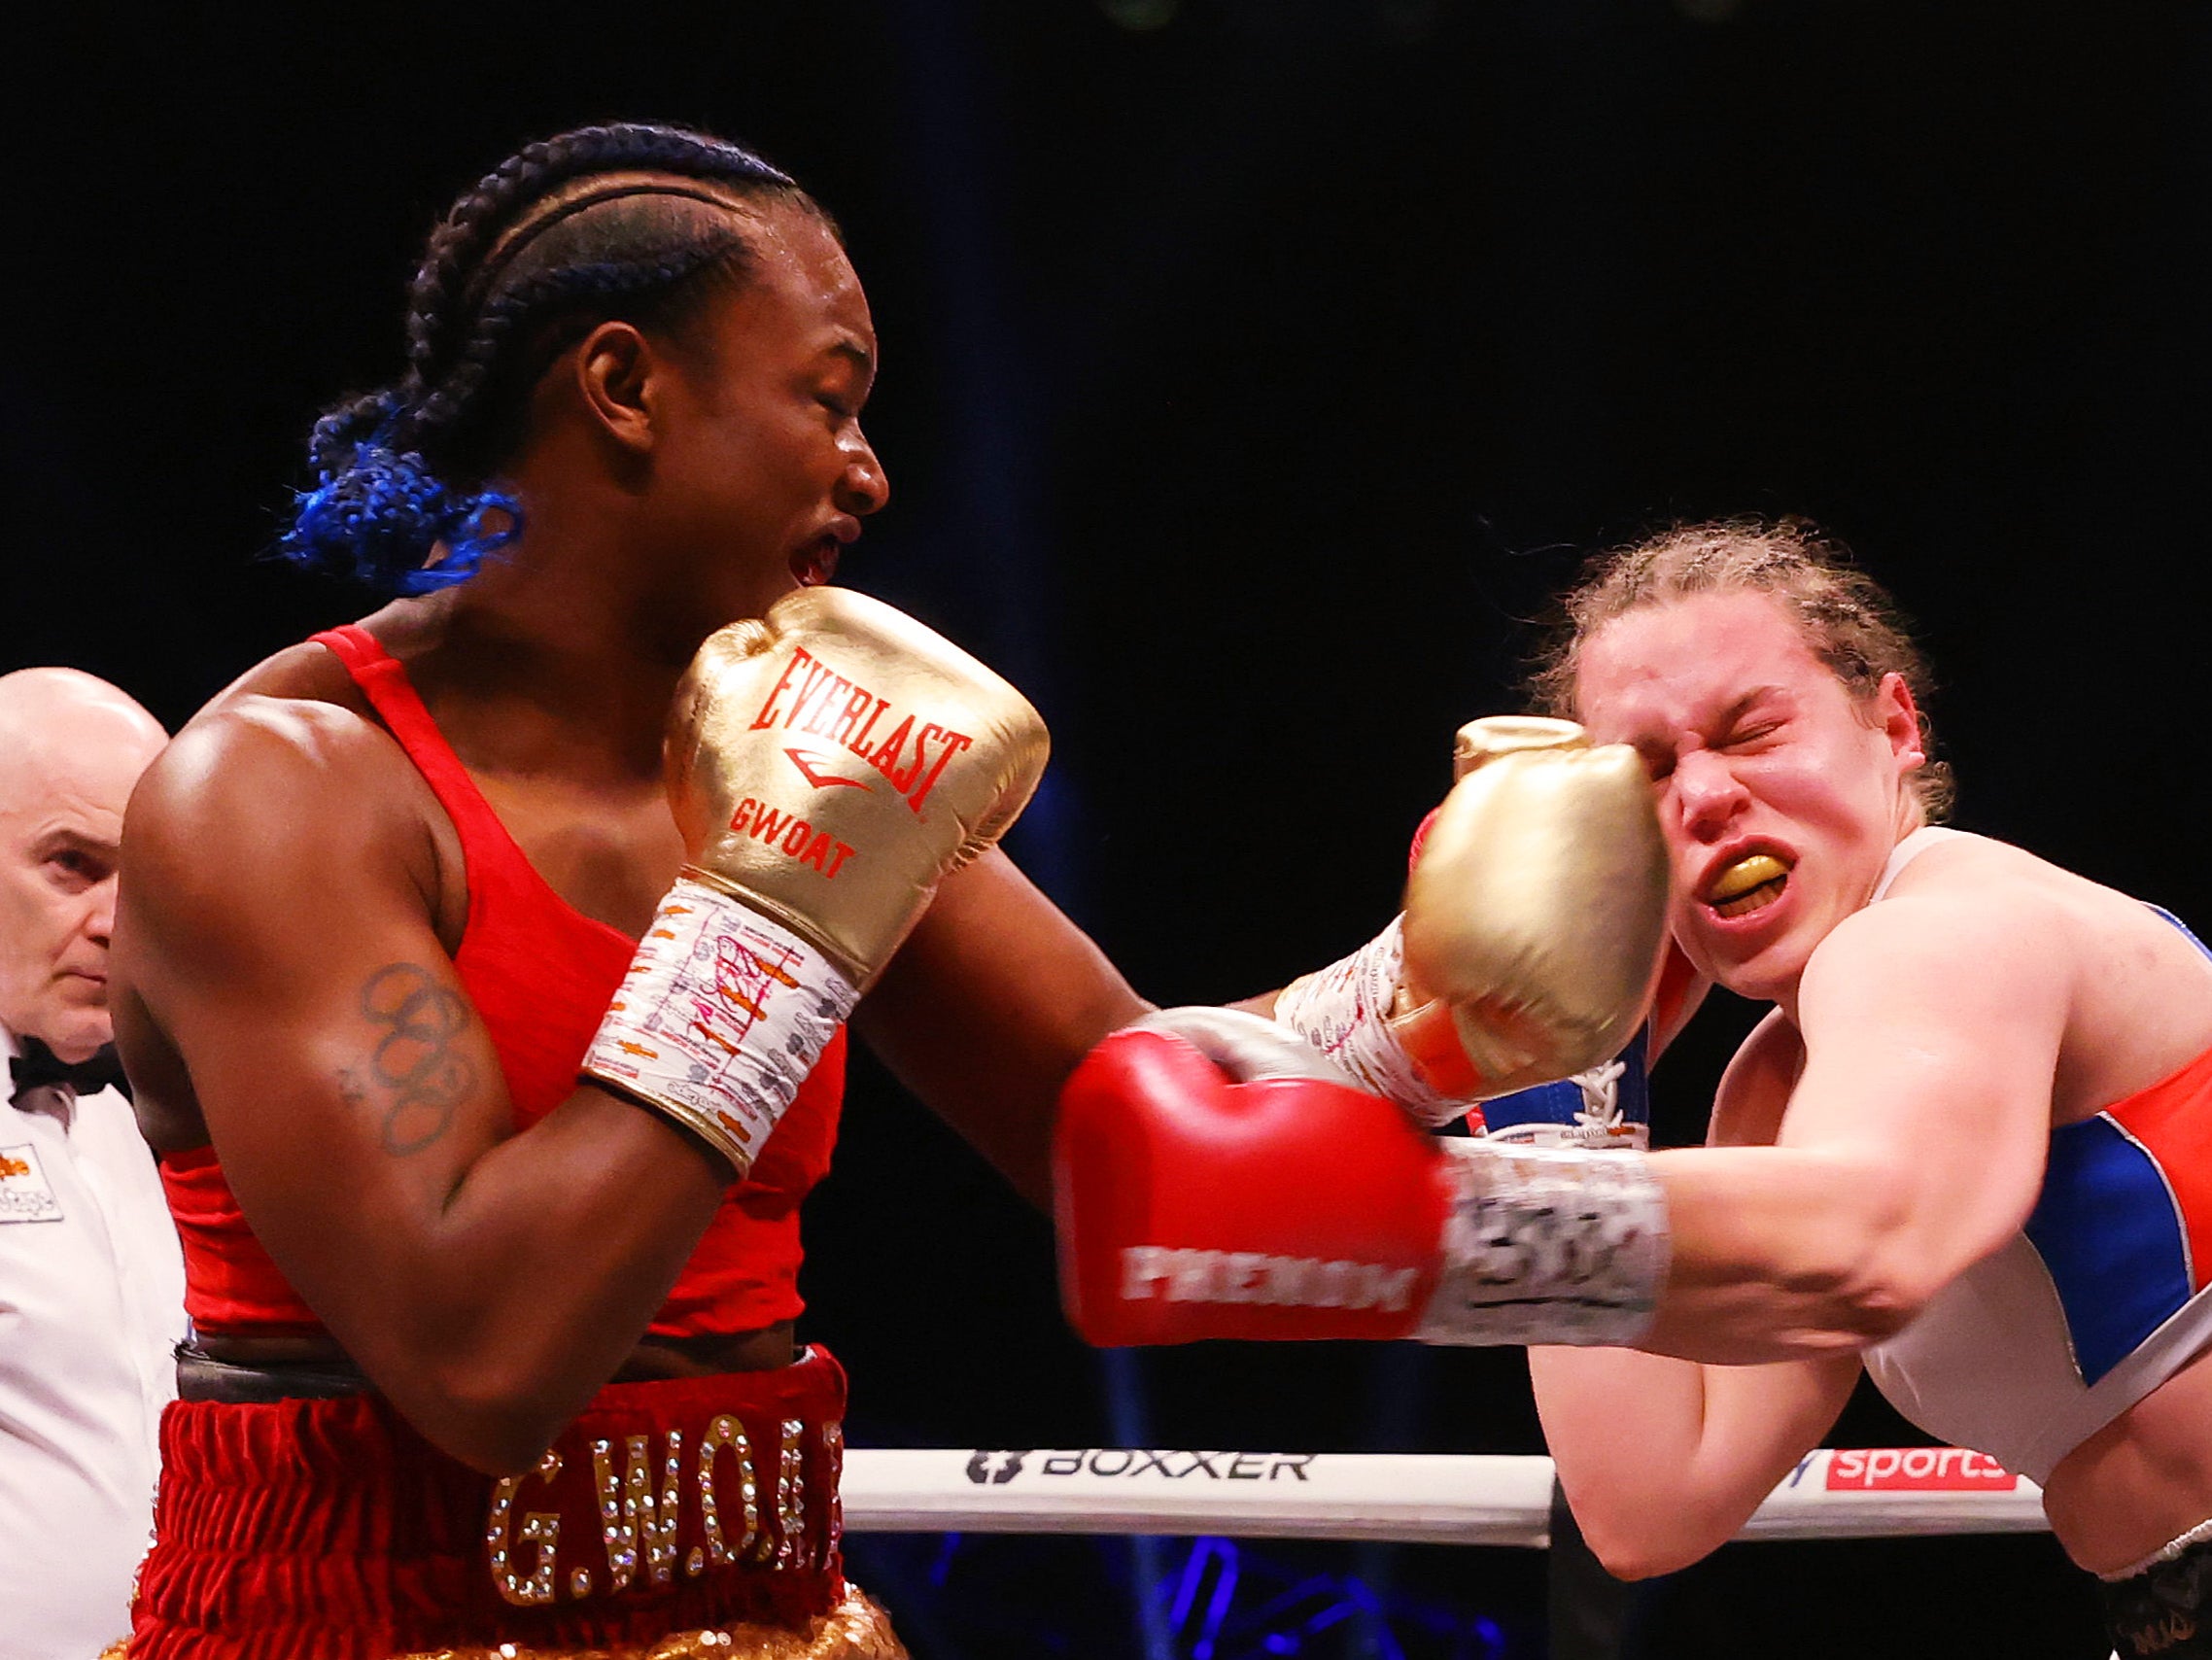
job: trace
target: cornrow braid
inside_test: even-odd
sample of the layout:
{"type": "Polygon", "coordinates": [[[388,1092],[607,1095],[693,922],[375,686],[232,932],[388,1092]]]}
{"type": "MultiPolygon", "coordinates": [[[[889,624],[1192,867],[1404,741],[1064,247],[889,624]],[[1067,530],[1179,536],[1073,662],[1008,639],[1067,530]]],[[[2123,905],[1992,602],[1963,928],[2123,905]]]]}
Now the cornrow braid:
{"type": "Polygon", "coordinates": [[[677,328],[708,280],[742,281],[752,258],[742,222],[728,211],[730,194],[793,205],[829,220],[789,177],[740,145],[669,125],[627,123],[585,127],[524,147],[459,198],[432,234],[409,291],[406,371],[396,384],[332,407],[317,423],[307,446],[316,483],[296,498],[295,521],[278,550],[296,563],[348,575],[387,593],[419,593],[462,581],[522,531],[521,503],[489,480],[537,376],[585,328],[613,314],[648,327],[677,328]],[[621,175],[595,190],[592,179],[621,175]]]}
{"type": "MultiPolygon", "coordinates": [[[[658,259],[569,265],[537,273],[498,294],[478,313],[474,327],[449,369],[404,413],[402,432],[412,447],[431,441],[464,465],[470,459],[467,438],[486,425],[491,415],[485,394],[499,379],[532,378],[554,354],[542,341],[533,350],[508,346],[535,326],[563,310],[594,311],[599,304],[628,297],[671,294],[689,277],[744,253],[742,236],[733,227],[711,230],[691,247],[678,249],[658,259]]],[[[641,321],[664,321],[653,314],[668,308],[648,306],[641,321]]]]}

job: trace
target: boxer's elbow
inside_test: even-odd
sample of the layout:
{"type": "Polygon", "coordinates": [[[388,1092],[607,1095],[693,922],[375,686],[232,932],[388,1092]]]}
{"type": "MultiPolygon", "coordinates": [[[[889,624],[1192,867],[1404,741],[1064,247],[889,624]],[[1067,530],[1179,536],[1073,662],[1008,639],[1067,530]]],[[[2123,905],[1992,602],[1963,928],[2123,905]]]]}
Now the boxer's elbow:
{"type": "Polygon", "coordinates": [[[1759,1495],[1712,1491],[1694,1470],[1662,1457],[1646,1462],[1593,1465],[1570,1458],[1557,1470],[1575,1527],[1589,1550],[1611,1576],[1626,1581],[1649,1579],[1679,1571],[1701,1561],[1735,1536],[1759,1495]]]}
{"type": "Polygon", "coordinates": [[[1585,1540],[1608,1574],[1621,1581],[1637,1581],[1658,1577],[1690,1567],[1716,1546],[1686,1550],[1678,1540],[1600,1534],[1585,1530],[1585,1540]]]}
{"type": "Polygon", "coordinates": [[[524,1474],[537,1466],[552,1441],[553,1435],[536,1435],[526,1428],[506,1423],[457,1425],[453,1433],[443,1437],[427,1437],[450,1458],[486,1476],[500,1478],[524,1474]]]}
{"type": "Polygon", "coordinates": [[[421,1435],[450,1458],[493,1477],[521,1474],[535,1468],[557,1435],[575,1415],[591,1391],[562,1388],[563,1381],[547,1370],[535,1373],[483,1355],[458,1357],[430,1368],[404,1396],[388,1389],[394,1402],[421,1435]]]}
{"type": "Polygon", "coordinates": [[[427,1438],[451,1458],[486,1475],[498,1477],[521,1474],[536,1467],[567,1421],[563,1415],[539,1410],[533,1401],[473,1400],[441,1401],[439,1408],[415,1424],[427,1438]]]}
{"type": "Polygon", "coordinates": [[[1704,1559],[1734,1536],[1735,1524],[1700,1514],[1697,1507],[1676,1502],[1609,1513],[1602,1507],[1576,1517],[1585,1542],[1608,1574],[1623,1581],[1643,1580],[1681,1571],[1704,1559]]]}

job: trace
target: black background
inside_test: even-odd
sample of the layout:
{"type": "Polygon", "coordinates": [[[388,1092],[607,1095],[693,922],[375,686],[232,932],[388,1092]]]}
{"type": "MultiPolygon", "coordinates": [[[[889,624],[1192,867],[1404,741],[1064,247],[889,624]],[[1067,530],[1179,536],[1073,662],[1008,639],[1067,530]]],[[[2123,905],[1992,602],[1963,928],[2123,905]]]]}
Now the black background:
{"type": "MultiPolygon", "coordinates": [[[[0,665],[69,662],[110,675],[174,725],[236,672],[367,604],[261,559],[321,405],[397,367],[401,289],[448,199],[523,140],[597,118],[686,121],[748,140],[800,176],[843,222],[869,286],[887,364],[869,421],[894,501],[842,578],[906,605],[1007,669],[1052,720],[1054,778],[1016,852],[1104,943],[1146,995],[1216,1001],[1277,983],[1365,939],[1393,909],[1407,833],[1445,782],[1449,733],[1462,719],[1510,705],[1526,626],[1583,551],[1677,514],[1807,512],[1844,536],[1922,624],[1938,669],[1933,709],[1963,784],[1958,822],[2212,920],[2201,852],[2204,427],[2212,11],[2193,0],[732,0],[719,6],[240,9],[84,6],[20,20],[4,68],[11,329],[0,355],[0,665]]],[[[863,1066],[835,1173],[809,1209],[809,1330],[852,1367],[855,1435],[895,1443],[1084,1445],[1140,1432],[1158,1445],[1533,1451],[1539,1445],[1518,1355],[1331,1348],[1157,1352],[1134,1360],[1142,1413],[1114,1419],[1102,1365],[1066,1336],[1052,1303],[1049,1234],[946,1132],[863,1066]]],[[[2101,1655],[2086,1589],[2046,1539],[1736,1547],[1658,1592],[1648,1611],[1654,1653],[2101,1655]]],[[[1013,1585],[1075,1583],[1040,1557],[942,1574],[942,1609],[916,1545],[860,1546],[922,1653],[1136,1653],[1124,1608],[1046,1597],[1026,1639],[961,1612],[961,1574],[1011,1608],[1013,1585]]],[[[1538,1559],[1509,1553],[1416,1550],[1360,1559],[1369,1573],[1503,1620],[1511,1653],[1537,1653],[1538,1559]]],[[[1660,1081],[1662,1138],[1691,1139],[1741,1009],[1710,1015],[1660,1081]]],[[[1876,1403],[1856,1404],[1838,1440],[1904,1439],[1876,1403]]]]}

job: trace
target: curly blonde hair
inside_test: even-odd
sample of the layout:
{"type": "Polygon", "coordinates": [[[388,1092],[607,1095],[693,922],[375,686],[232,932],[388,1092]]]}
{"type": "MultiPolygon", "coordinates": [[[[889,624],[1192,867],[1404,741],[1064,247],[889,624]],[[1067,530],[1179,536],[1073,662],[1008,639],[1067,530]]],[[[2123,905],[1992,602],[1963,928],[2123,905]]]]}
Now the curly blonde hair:
{"type": "MultiPolygon", "coordinates": [[[[1741,519],[1683,524],[1594,557],[1561,602],[1560,610],[1529,683],[1533,703],[1539,711],[1573,718],[1580,655],[1587,641],[1607,624],[1632,610],[1701,594],[1749,592],[1772,596],[1796,620],[1814,653],[1856,699],[1872,698],[1888,673],[1900,674],[1918,704],[1932,683],[1926,661],[1908,632],[1908,623],[1885,590],[1856,567],[1845,546],[1803,518],[1741,519]]],[[[1948,763],[1934,759],[1934,737],[1927,715],[1919,713],[1920,736],[1930,758],[1911,782],[1928,823],[1940,822],[1953,807],[1956,788],[1948,763]]]]}

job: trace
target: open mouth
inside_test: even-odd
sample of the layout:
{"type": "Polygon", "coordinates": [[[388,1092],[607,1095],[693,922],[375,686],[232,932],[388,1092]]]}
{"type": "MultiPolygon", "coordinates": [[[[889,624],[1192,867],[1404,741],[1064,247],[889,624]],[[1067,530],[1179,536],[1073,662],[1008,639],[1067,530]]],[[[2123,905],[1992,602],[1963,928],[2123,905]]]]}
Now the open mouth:
{"type": "Polygon", "coordinates": [[[794,577],[803,587],[825,585],[833,579],[843,545],[834,535],[825,534],[793,552],[788,565],[794,577]]]}
{"type": "Polygon", "coordinates": [[[1763,909],[1780,897],[1789,878],[1789,868],[1769,852],[1749,852],[1727,865],[1708,886],[1703,901],[1720,917],[1738,917],[1763,909]]]}

